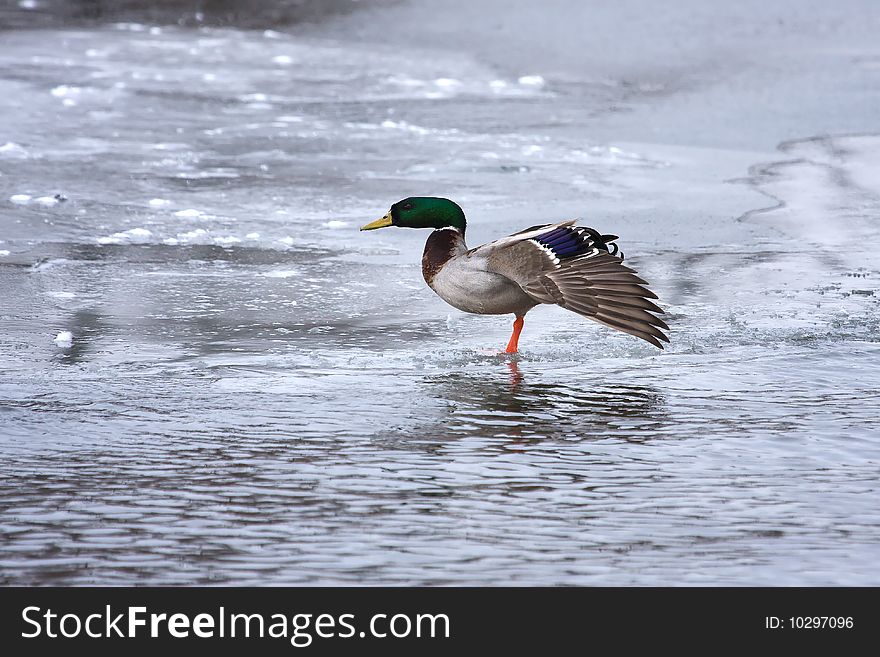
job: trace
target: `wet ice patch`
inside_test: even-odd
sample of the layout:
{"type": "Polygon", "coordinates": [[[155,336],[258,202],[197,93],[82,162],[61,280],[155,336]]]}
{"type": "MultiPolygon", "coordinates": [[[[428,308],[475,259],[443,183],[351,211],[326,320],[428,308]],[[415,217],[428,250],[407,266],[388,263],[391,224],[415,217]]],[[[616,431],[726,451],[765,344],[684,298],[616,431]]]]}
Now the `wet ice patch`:
{"type": "Polygon", "coordinates": [[[158,198],[155,198],[148,201],[148,205],[152,207],[165,207],[172,204],[170,200],[158,198]]]}
{"type": "Polygon", "coordinates": [[[243,94],[238,96],[237,99],[242,102],[250,104],[255,103],[264,103],[269,100],[269,96],[264,93],[251,93],[249,94],[243,94]]]}
{"type": "Polygon", "coordinates": [[[56,194],[53,196],[43,196],[35,198],[27,194],[16,194],[9,197],[10,202],[20,205],[25,205],[33,203],[46,207],[51,207],[67,200],[66,196],[62,194],[56,194]]]}
{"type": "MultiPolygon", "coordinates": [[[[400,130],[419,135],[435,135],[439,136],[448,135],[456,135],[460,134],[460,130],[453,128],[441,129],[433,128],[429,128],[404,121],[383,120],[378,126],[388,130],[400,130]]],[[[363,123],[347,124],[350,127],[355,127],[367,129],[375,129],[375,124],[363,123]]]]}
{"type": "Polygon", "coordinates": [[[174,212],[175,216],[183,218],[193,218],[205,216],[205,213],[199,210],[190,208],[174,212]]]}
{"type": "Polygon", "coordinates": [[[429,129],[407,123],[403,121],[397,122],[389,120],[385,120],[380,124],[382,128],[393,129],[400,129],[407,130],[414,133],[425,135],[430,133],[429,129]]]}
{"type": "Polygon", "coordinates": [[[151,145],[149,148],[153,150],[168,151],[182,151],[190,149],[191,145],[179,142],[162,142],[151,145]]]}
{"type": "Polygon", "coordinates": [[[350,225],[349,222],[342,221],[336,220],[331,220],[324,223],[323,226],[333,229],[337,229],[344,228],[350,225]]]}
{"type": "Polygon", "coordinates": [[[194,230],[180,233],[177,234],[177,242],[186,243],[205,244],[209,242],[209,235],[207,230],[199,228],[194,230]]]}
{"type": "Polygon", "coordinates": [[[876,243],[877,233],[876,218],[880,208],[880,186],[877,182],[880,171],[880,136],[862,135],[843,137],[818,137],[784,143],[781,147],[787,158],[761,167],[749,182],[772,199],[767,208],[749,213],[744,218],[751,222],[772,226],[774,231],[794,238],[827,261],[846,251],[846,266],[876,267],[876,254],[871,245],[876,243]]]}
{"type": "Polygon", "coordinates": [[[70,85],[59,85],[50,90],[51,95],[62,100],[66,106],[76,104],[74,99],[79,97],[82,90],[78,87],[70,85]]]}
{"type": "Polygon", "coordinates": [[[13,159],[23,159],[28,157],[28,153],[26,149],[19,144],[12,142],[6,142],[0,146],[0,157],[3,157],[13,159]]]}
{"type": "Polygon", "coordinates": [[[72,332],[64,330],[58,333],[53,340],[54,344],[59,347],[63,348],[67,348],[72,346],[73,336],[72,332]]]}
{"type": "Polygon", "coordinates": [[[1,249],[0,250],[0,257],[4,257],[9,256],[11,252],[9,250],[1,249]]]}
{"type": "Polygon", "coordinates": [[[231,179],[240,177],[238,172],[234,168],[228,167],[214,167],[201,171],[195,172],[189,171],[185,171],[174,174],[174,178],[192,180],[205,180],[219,178],[231,179]]]}
{"type": "Polygon", "coordinates": [[[543,88],[545,85],[545,80],[542,76],[538,75],[526,75],[518,78],[518,83],[523,86],[527,87],[538,88],[543,88]]]}
{"type": "Polygon", "coordinates": [[[146,26],[142,24],[129,22],[121,22],[113,24],[113,27],[118,30],[124,31],[137,32],[143,32],[147,30],[146,26]]]}
{"type": "Polygon", "coordinates": [[[447,76],[430,79],[423,79],[399,73],[385,77],[382,81],[387,85],[398,88],[405,96],[415,96],[425,98],[443,98],[465,94],[477,96],[489,95],[520,96],[544,93],[545,80],[540,76],[523,76],[517,81],[500,79],[486,75],[469,71],[468,75],[460,77],[447,76]]]}
{"type": "Polygon", "coordinates": [[[836,139],[838,146],[843,148],[847,156],[846,171],[855,185],[876,199],[880,196],[880,135],[860,135],[859,136],[841,137],[836,139]]]}
{"type": "Polygon", "coordinates": [[[37,272],[44,272],[65,265],[71,261],[66,258],[52,258],[47,260],[36,263],[33,266],[33,270],[37,272]]]}
{"type": "Polygon", "coordinates": [[[138,227],[124,231],[115,233],[111,235],[97,238],[97,243],[102,245],[132,243],[143,243],[149,241],[153,234],[150,230],[138,227]]]}
{"type": "Polygon", "coordinates": [[[385,82],[398,86],[407,87],[422,87],[426,85],[425,81],[406,76],[396,75],[392,75],[385,78],[385,82]]]}

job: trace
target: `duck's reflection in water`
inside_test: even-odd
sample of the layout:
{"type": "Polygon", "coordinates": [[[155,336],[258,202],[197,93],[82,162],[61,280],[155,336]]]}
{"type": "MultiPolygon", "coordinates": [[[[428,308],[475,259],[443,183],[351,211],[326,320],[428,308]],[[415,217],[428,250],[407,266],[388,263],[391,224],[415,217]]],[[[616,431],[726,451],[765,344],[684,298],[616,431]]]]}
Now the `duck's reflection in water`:
{"type": "Polygon", "coordinates": [[[647,386],[594,376],[572,378],[559,374],[529,371],[514,359],[491,369],[482,368],[476,372],[457,372],[425,378],[425,386],[429,394],[446,402],[449,413],[433,427],[421,427],[432,436],[462,437],[469,436],[504,437],[517,441],[543,440],[549,438],[567,440],[594,439],[612,437],[635,442],[643,442],[655,436],[659,427],[669,424],[663,397],[657,390],[647,386]]]}
{"type": "Polygon", "coordinates": [[[510,382],[511,390],[515,390],[523,381],[523,376],[519,368],[518,361],[514,360],[507,361],[507,366],[510,373],[510,382]]]}

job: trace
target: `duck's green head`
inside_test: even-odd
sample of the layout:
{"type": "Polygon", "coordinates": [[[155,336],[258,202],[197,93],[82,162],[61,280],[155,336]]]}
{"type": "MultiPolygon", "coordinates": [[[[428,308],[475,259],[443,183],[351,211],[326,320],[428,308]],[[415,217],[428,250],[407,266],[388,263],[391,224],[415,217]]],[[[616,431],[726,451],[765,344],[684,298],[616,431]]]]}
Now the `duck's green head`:
{"type": "Polygon", "coordinates": [[[362,231],[394,226],[412,228],[425,228],[440,229],[450,227],[455,228],[463,234],[466,227],[466,222],[464,213],[458,205],[452,201],[444,198],[430,197],[410,197],[393,204],[388,213],[381,218],[362,227],[362,231]]]}

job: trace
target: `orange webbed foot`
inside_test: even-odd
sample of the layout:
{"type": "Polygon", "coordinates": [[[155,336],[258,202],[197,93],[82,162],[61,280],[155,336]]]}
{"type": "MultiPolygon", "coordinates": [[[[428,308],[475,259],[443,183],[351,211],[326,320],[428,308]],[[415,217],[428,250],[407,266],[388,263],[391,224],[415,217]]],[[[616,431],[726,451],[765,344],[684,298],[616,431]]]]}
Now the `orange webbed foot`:
{"type": "Polygon", "coordinates": [[[513,324],[513,332],[504,353],[510,354],[517,353],[518,349],[518,341],[524,325],[524,318],[517,316],[513,324]]]}

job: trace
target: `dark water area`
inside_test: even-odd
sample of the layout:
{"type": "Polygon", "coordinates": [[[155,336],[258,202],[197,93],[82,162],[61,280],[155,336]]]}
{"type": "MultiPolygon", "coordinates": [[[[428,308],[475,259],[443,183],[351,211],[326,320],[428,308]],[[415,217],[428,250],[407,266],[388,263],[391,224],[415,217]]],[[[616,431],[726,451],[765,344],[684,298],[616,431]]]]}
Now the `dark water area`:
{"type": "Polygon", "coordinates": [[[657,13],[648,2],[469,2],[247,3],[119,3],[22,1],[0,9],[0,576],[3,584],[860,585],[880,583],[880,367],[880,227],[880,49],[875,43],[880,14],[869,2],[679,3],[657,13]],[[672,342],[664,352],[555,307],[530,312],[517,357],[501,356],[512,318],[461,314],[435,297],[420,278],[421,230],[357,231],[399,199],[414,194],[452,197],[468,212],[471,247],[541,222],[570,218],[618,236],[628,259],[659,295],[672,342]]]}

